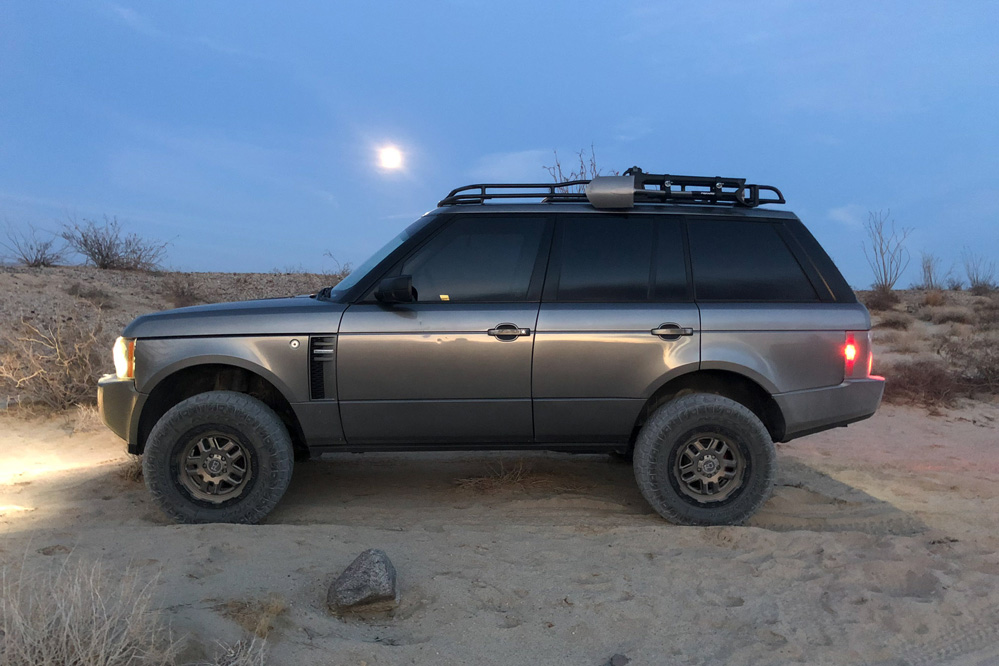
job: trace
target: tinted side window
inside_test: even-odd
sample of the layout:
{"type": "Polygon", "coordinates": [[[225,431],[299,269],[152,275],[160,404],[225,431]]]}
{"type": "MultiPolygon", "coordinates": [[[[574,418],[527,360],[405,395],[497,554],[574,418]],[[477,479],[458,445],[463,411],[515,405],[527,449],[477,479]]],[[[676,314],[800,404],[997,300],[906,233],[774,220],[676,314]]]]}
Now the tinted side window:
{"type": "Polygon", "coordinates": [[[798,263],[772,223],[724,220],[693,220],[687,225],[696,298],[702,300],[789,301],[817,301],[817,294],[798,263]]]}
{"type": "Polygon", "coordinates": [[[683,239],[683,228],[681,222],[675,219],[664,219],[656,222],[657,230],[655,257],[655,285],[653,299],[657,301],[681,301],[690,300],[683,239]]]}
{"type": "Polygon", "coordinates": [[[536,218],[497,218],[485,217],[457,219],[402,263],[400,273],[412,275],[419,302],[506,302],[526,300],[545,225],[544,220],[536,218]]]}
{"type": "Polygon", "coordinates": [[[583,302],[615,302],[644,301],[649,298],[649,292],[653,245],[653,227],[651,218],[631,218],[600,215],[565,219],[562,224],[561,263],[556,299],[560,301],[583,302]]]}

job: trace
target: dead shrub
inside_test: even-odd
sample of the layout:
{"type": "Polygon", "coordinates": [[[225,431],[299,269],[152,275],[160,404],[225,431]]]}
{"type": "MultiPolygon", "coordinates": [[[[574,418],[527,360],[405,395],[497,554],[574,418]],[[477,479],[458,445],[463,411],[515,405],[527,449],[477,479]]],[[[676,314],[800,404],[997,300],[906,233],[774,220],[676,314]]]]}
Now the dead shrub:
{"type": "Polygon", "coordinates": [[[61,410],[80,404],[92,404],[96,397],[96,382],[111,358],[102,339],[103,327],[99,317],[94,323],[88,324],[78,319],[51,325],[22,320],[19,330],[0,332],[0,386],[12,395],[20,395],[22,402],[37,403],[61,410]]]}
{"type": "Polygon", "coordinates": [[[142,460],[141,456],[129,454],[128,459],[118,467],[117,473],[120,478],[129,482],[141,482],[143,478],[142,460]]]}
{"type": "Polygon", "coordinates": [[[101,269],[134,270],[151,270],[156,268],[165,257],[167,244],[144,239],[133,233],[126,234],[116,218],[109,219],[105,216],[103,224],[85,218],[82,223],[72,221],[64,226],[61,236],[72,250],[83,256],[87,262],[101,269]]]}
{"type": "Polygon", "coordinates": [[[168,278],[164,283],[161,289],[161,293],[165,298],[167,302],[175,308],[186,307],[205,302],[199,292],[189,281],[185,281],[181,276],[168,278]]]}
{"type": "Polygon", "coordinates": [[[994,395],[999,394],[999,336],[980,334],[951,339],[942,346],[941,353],[951,364],[954,371],[967,391],[974,393],[982,392],[994,395]]]}
{"type": "Polygon", "coordinates": [[[99,309],[109,309],[113,304],[113,299],[112,295],[97,287],[87,287],[79,282],[75,282],[67,288],[67,294],[80,298],[89,302],[99,309]]]}
{"type": "Polygon", "coordinates": [[[941,290],[934,290],[933,291],[929,291],[924,294],[923,304],[927,306],[938,307],[944,305],[946,302],[946,296],[941,290]]]}
{"type": "Polygon", "coordinates": [[[905,313],[890,311],[880,317],[879,321],[873,327],[880,328],[898,330],[907,330],[913,321],[912,317],[905,313]]]}
{"type": "Polygon", "coordinates": [[[20,567],[3,567],[0,607],[1,662],[7,666],[165,666],[173,664],[177,646],[152,603],[152,584],[135,570],[107,570],[99,563],[91,564],[70,560],[54,571],[33,567],[27,557],[20,567]]]}
{"type": "Polygon", "coordinates": [[[963,308],[941,308],[930,311],[930,321],[935,324],[953,323],[964,324],[968,324],[972,323],[973,319],[972,313],[968,310],[963,308]]]}
{"type": "Polygon", "coordinates": [[[929,407],[948,406],[962,393],[961,386],[952,374],[947,364],[941,359],[913,359],[893,363],[878,369],[877,373],[885,377],[884,401],[892,403],[901,404],[917,404],[929,407]]]}
{"type": "Polygon", "coordinates": [[[953,291],[962,291],[964,287],[964,284],[962,280],[956,277],[951,277],[947,279],[946,286],[948,290],[953,291]]]}
{"type": "Polygon", "coordinates": [[[42,238],[35,227],[29,226],[28,231],[18,231],[9,226],[6,233],[7,243],[0,242],[0,247],[6,248],[15,261],[27,267],[38,268],[55,266],[65,260],[65,248],[56,244],[57,238],[56,234],[49,234],[49,238],[42,238]]]}
{"type": "Polygon", "coordinates": [[[869,310],[874,311],[883,311],[892,309],[900,300],[898,296],[895,292],[888,290],[871,290],[873,291],[860,292],[860,299],[869,310]]]}
{"type": "Polygon", "coordinates": [[[977,254],[966,248],[962,253],[962,258],[971,293],[977,295],[986,295],[996,290],[997,286],[995,277],[996,273],[996,265],[994,261],[987,260],[984,256],[977,254]]]}
{"type": "Polygon", "coordinates": [[[223,643],[218,643],[218,649],[213,661],[204,663],[196,666],[265,666],[266,662],[265,642],[254,637],[251,641],[241,640],[230,646],[223,643]]]}
{"type": "Polygon", "coordinates": [[[994,330],[999,328],[999,298],[994,298],[974,305],[975,321],[976,328],[982,331],[994,330]]]}

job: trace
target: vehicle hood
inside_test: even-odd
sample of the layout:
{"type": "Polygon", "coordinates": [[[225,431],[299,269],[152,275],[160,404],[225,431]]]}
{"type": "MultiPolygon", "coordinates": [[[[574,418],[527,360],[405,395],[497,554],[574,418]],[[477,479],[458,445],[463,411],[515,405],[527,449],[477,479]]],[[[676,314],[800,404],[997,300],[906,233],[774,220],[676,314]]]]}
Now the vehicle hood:
{"type": "Polygon", "coordinates": [[[342,313],[346,306],[335,302],[318,300],[309,296],[291,297],[194,306],[142,315],[131,322],[124,330],[123,336],[133,338],[307,334],[336,334],[342,313]]]}

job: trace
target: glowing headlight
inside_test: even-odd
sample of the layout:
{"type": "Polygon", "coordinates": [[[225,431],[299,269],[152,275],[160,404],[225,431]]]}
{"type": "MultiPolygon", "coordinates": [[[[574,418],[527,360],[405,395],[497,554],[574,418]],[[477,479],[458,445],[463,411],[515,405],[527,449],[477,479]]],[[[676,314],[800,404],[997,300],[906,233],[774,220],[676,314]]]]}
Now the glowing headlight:
{"type": "Polygon", "coordinates": [[[135,340],[118,337],[115,342],[113,349],[113,357],[117,378],[126,379],[134,378],[134,358],[135,340]]]}

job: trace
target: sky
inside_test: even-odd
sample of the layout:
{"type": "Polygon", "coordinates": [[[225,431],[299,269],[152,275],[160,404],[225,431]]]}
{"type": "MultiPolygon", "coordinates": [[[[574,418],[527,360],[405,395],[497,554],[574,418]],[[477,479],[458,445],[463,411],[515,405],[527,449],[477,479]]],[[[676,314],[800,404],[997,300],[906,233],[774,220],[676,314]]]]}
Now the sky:
{"type": "Polygon", "coordinates": [[[547,181],[555,150],[564,163],[591,145],[604,172],[640,165],[647,172],[740,177],[777,187],[831,255],[852,285],[864,289],[872,280],[862,249],[869,212],[887,210],[899,226],[913,229],[906,243],[912,260],[901,284],[918,281],[920,252],[932,253],[961,277],[962,252],[999,259],[999,2],[533,2],[258,2],[1,0],[0,5],[0,224],[56,231],[68,220],[117,218],[127,230],[170,243],[165,267],[187,271],[329,270],[337,262],[357,264],[458,185],[482,181],[547,181]],[[392,144],[403,153],[402,169],[381,169],[377,151],[392,144]]]}

